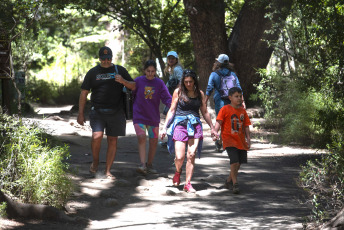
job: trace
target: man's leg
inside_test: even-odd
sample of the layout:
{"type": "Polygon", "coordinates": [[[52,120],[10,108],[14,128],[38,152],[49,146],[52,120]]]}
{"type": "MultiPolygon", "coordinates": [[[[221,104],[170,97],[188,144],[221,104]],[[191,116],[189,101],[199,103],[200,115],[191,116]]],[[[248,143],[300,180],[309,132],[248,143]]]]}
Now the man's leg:
{"type": "Polygon", "coordinates": [[[106,164],[105,175],[108,176],[113,176],[110,171],[112,165],[114,160],[115,160],[116,153],[117,147],[117,143],[118,137],[109,136],[107,137],[108,147],[106,157],[106,164]]]}
{"type": "Polygon", "coordinates": [[[101,142],[103,137],[103,132],[93,132],[92,135],[91,147],[92,151],[93,161],[91,167],[94,171],[97,171],[99,163],[99,155],[101,146],[101,142]]]}

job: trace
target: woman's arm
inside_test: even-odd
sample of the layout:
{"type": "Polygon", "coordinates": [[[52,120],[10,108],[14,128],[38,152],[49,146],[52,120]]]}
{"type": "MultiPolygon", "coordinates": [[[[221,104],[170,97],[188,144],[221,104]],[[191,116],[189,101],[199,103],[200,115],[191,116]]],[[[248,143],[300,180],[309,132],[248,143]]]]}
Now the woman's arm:
{"type": "Polygon", "coordinates": [[[162,132],[161,133],[161,139],[163,139],[166,135],[167,129],[167,125],[168,125],[170,121],[173,117],[176,111],[179,98],[178,97],[178,93],[179,89],[176,89],[173,94],[171,105],[171,106],[166,116],[165,121],[162,132]]]}
{"type": "Polygon", "coordinates": [[[218,134],[217,132],[216,132],[212,123],[210,115],[207,109],[206,100],[206,99],[203,92],[201,91],[200,90],[202,97],[202,101],[200,109],[203,117],[211,129],[211,136],[214,136],[214,134],[217,138],[218,134]]]}

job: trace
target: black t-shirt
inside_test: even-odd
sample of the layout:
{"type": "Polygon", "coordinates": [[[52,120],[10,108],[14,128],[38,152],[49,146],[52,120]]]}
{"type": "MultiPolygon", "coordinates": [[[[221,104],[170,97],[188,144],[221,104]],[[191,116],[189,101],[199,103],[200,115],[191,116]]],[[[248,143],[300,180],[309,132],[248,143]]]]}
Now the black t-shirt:
{"type": "Polygon", "coordinates": [[[186,116],[190,114],[194,115],[196,117],[200,117],[199,111],[201,104],[201,100],[198,98],[190,98],[189,96],[189,101],[187,102],[183,101],[182,99],[178,101],[176,112],[176,116],[186,116]]]}
{"type": "MultiPolygon", "coordinates": [[[[98,65],[88,71],[81,86],[82,89],[86,90],[91,91],[91,101],[92,105],[97,109],[102,108],[107,108],[118,109],[123,107],[123,85],[115,81],[114,77],[116,74],[116,70],[115,65],[108,68],[104,68],[98,65]]],[[[133,80],[125,68],[121,66],[117,65],[118,74],[120,74],[125,80],[129,81],[133,81],[133,80]]]]}

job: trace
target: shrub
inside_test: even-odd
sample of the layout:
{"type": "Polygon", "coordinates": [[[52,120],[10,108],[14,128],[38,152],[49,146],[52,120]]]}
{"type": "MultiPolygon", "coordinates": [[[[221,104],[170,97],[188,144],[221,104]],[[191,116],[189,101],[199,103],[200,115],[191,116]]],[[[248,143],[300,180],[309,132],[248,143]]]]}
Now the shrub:
{"type": "Polygon", "coordinates": [[[68,145],[62,146],[57,139],[54,138],[33,124],[27,124],[23,125],[21,120],[17,118],[4,115],[0,115],[0,139],[1,143],[0,152],[0,176],[2,188],[10,194],[18,198],[23,202],[38,204],[45,204],[60,208],[62,207],[71,193],[73,188],[71,180],[67,175],[68,165],[65,161],[69,156],[68,145]]]}

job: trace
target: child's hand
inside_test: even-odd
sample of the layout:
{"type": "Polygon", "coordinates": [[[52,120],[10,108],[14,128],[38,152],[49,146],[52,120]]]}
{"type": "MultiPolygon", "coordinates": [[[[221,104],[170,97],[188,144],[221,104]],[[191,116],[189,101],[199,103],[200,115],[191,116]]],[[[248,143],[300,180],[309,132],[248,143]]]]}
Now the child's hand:
{"type": "Polygon", "coordinates": [[[211,136],[214,142],[215,141],[219,139],[219,137],[218,133],[214,130],[212,130],[211,136]]]}

